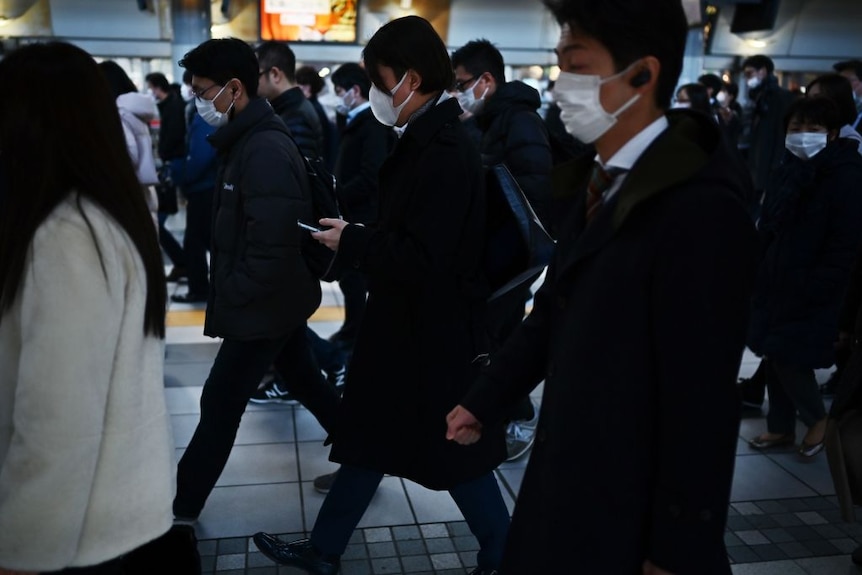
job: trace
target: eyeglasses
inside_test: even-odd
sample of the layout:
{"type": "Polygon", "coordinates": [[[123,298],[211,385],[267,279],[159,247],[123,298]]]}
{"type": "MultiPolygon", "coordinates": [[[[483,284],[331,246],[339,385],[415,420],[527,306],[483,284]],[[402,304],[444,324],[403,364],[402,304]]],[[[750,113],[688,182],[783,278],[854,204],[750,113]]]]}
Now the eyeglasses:
{"type": "Polygon", "coordinates": [[[194,96],[197,101],[202,101],[206,98],[202,97],[209,91],[213,88],[218,86],[218,84],[214,83],[208,87],[204,89],[199,92],[192,91],[192,95],[194,96]]]}
{"type": "Polygon", "coordinates": [[[474,76],[473,77],[455,82],[454,86],[454,90],[458,92],[463,92],[467,89],[467,85],[473,82],[478,77],[474,76]]]}

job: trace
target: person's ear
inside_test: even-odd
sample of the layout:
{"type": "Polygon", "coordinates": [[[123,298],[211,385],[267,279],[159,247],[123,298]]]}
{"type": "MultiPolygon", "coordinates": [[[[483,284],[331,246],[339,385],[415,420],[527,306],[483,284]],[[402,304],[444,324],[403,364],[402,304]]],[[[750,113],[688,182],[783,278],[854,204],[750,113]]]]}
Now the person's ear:
{"type": "Polygon", "coordinates": [[[651,56],[647,56],[639,63],[634,74],[629,81],[630,86],[636,89],[654,87],[658,79],[661,65],[657,58],[651,56]]]}
{"type": "Polygon", "coordinates": [[[407,82],[409,87],[411,91],[415,91],[419,89],[422,84],[422,78],[420,74],[414,70],[410,69],[408,72],[408,77],[407,82]]]}

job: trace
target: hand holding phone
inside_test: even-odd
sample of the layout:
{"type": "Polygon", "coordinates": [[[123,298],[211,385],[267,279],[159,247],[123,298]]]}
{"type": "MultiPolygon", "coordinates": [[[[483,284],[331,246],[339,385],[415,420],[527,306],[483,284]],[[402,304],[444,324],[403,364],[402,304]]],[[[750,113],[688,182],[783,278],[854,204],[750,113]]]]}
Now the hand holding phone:
{"type": "Polygon", "coordinates": [[[321,232],[322,230],[314,226],[305,223],[299,220],[297,220],[297,225],[301,228],[307,230],[311,232],[321,232]]]}

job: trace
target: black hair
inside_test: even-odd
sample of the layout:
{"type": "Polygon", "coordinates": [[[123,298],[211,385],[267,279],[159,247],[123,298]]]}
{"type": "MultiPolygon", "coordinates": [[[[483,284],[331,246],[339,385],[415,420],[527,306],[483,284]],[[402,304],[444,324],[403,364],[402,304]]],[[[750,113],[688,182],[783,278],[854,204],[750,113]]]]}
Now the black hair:
{"type": "Polygon", "coordinates": [[[742,68],[751,67],[757,70],[765,68],[768,75],[773,75],[774,71],[774,62],[768,56],[762,55],[754,55],[747,58],[743,61],[742,68]]]}
{"type": "Polygon", "coordinates": [[[739,93],[739,87],[736,83],[732,82],[724,83],[724,88],[728,95],[734,98],[737,98],[739,93]]]}
{"type": "Polygon", "coordinates": [[[472,40],[454,52],[451,57],[453,69],[462,66],[472,77],[477,77],[486,72],[492,76],[497,84],[505,84],[505,67],[502,55],[498,49],[487,39],[472,40]]]}
{"type": "Polygon", "coordinates": [[[54,41],[25,45],[6,55],[0,62],[0,84],[17,88],[0,92],[0,146],[6,192],[0,198],[0,298],[0,309],[9,310],[21,289],[28,251],[38,228],[50,214],[73,190],[77,190],[79,211],[83,197],[106,211],[128,235],[142,260],[146,276],[147,295],[143,321],[143,333],[165,337],[166,288],[163,261],[155,227],[124,140],[123,130],[113,94],[103,71],[87,52],[68,43],[54,41]],[[42,85],[45,77],[61,85],[78,87],[60,98],[42,85]]]}
{"type": "Polygon", "coordinates": [[[183,73],[182,78],[183,83],[189,85],[191,85],[193,75],[191,71],[186,69],[183,73]]]}
{"type": "Polygon", "coordinates": [[[655,102],[658,107],[665,109],[669,107],[683,66],[683,59],[688,33],[688,22],[680,0],[616,0],[612,2],[605,0],[542,0],[560,24],[567,24],[601,43],[611,54],[617,71],[623,70],[639,59],[649,56],[656,57],[661,67],[655,90],[655,102]]]}
{"type": "Polygon", "coordinates": [[[690,108],[710,115],[713,113],[712,108],[706,86],[700,83],[691,83],[680,86],[677,92],[685,90],[690,103],[690,108]]]}
{"type": "Polygon", "coordinates": [[[232,79],[237,79],[242,83],[249,98],[257,97],[258,79],[258,63],[253,49],[245,42],[236,38],[209,39],[186,54],[183,59],[179,61],[179,66],[183,67],[190,71],[193,75],[210,79],[218,85],[224,86],[232,79]]]}
{"type": "Polygon", "coordinates": [[[170,93],[171,91],[170,83],[164,74],[160,72],[153,72],[145,75],[145,81],[149,84],[161,90],[166,93],[170,93]]]}
{"type": "Polygon", "coordinates": [[[793,101],[784,117],[784,128],[786,132],[790,122],[795,119],[801,122],[805,122],[822,126],[829,130],[839,130],[844,124],[842,121],[840,112],[837,105],[829,98],[825,96],[816,96],[809,98],[797,98],[793,101]]]}
{"type": "Polygon", "coordinates": [[[407,16],[390,21],[379,29],[368,42],[363,51],[365,67],[373,83],[383,90],[384,85],[377,66],[391,67],[398,80],[408,71],[412,69],[420,75],[422,80],[418,91],[423,94],[447,90],[454,84],[454,74],[448,52],[443,41],[428,21],[418,16],[407,16]]]}
{"type": "Polygon", "coordinates": [[[813,86],[817,85],[820,89],[820,95],[831,99],[837,105],[843,124],[853,125],[857,116],[851,83],[846,77],[838,73],[830,73],[819,76],[807,85],[807,91],[810,91],[813,86]]]}
{"type": "Polygon", "coordinates": [[[112,60],[106,60],[97,65],[108,84],[109,88],[115,99],[119,96],[126,93],[137,92],[137,88],[125,71],[119,64],[112,60]]]}
{"type": "Polygon", "coordinates": [[[705,86],[712,91],[713,97],[724,88],[724,82],[718,75],[710,73],[701,75],[697,80],[697,82],[705,86]]]}
{"type": "Polygon", "coordinates": [[[302,66],[296,70],[295,77],[297,84],[310,86],[311,95],[315,96],[321,92],[325,85],[325,81],[320,76],[317,70],[311,66],[302,66]]]}
{"type": "Polygon", "coordinates": [[[331,80],[334,86],[347,90],[351,89],[354,85],[359,86],[360,92],[364,99],[368,99],[371,82],[366,70],[358,64],[354,63],[345,63],[335,70],[331,76],[331,80]]]}
{"type": "Polygon", "coordinates": [[[261,70],[267,70],[274,67],[282,71],[288,81],[292,84],[296,82],[296,61],[294,53],[287,43],[275,41],[266,41],[259,45],[255,51],[261,70]]]}
{"type": "Polygon", "coordinates": [[[862,61],[858,60],[847,60],[836,63],[832,66],[834,70],[839,73],[846,71],[852,71],[861,82],[862,80],[862,61]]]}

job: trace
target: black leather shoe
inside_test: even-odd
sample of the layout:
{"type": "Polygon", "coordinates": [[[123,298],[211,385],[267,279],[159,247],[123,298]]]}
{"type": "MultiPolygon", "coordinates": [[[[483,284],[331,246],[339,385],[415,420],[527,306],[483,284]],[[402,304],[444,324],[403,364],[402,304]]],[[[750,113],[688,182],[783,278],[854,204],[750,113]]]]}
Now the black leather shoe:
{"type": "Polygon", "coordinates": [[[203,303],[207,302],[207,296],[202,294],[190,293],[184,294],[175,294],[171,295],[171,301],[178,303],[203,303]]]}
{"type": "Polygon", "coordinates": [[[304,570],[314,575],[337,575],[340,565],[340,559],[336,556],[327,557],[317,552],[313,547],[309,539],[303,539],[287,543],[273,536],[263,532],[258,532],[253,536],[253,540],[258,549],[266,556],[278,564],[293,566],[304,570]]]}

